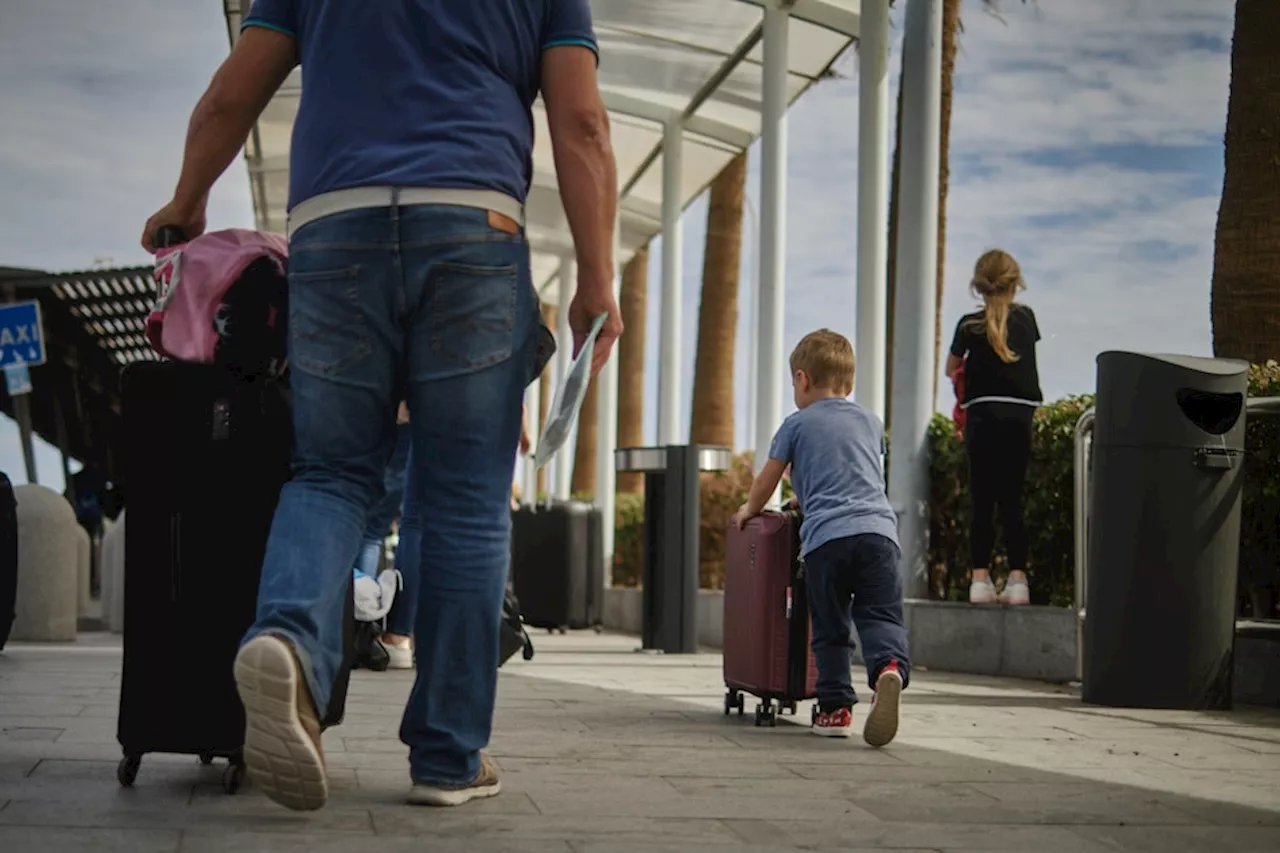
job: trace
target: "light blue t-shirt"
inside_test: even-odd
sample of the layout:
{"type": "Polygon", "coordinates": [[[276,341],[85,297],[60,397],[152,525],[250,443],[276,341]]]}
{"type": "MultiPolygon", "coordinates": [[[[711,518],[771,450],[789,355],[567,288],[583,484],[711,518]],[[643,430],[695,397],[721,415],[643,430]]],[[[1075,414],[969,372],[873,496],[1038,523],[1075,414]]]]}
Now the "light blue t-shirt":
{"type": "Polygon", "coordinates": [[[550,47],[580,45],[596,52],[589,0],[256,0],[242,26],[272,29],[292,36],[297,43],[303,82],[290,153],[289,209],[322,192],[368,186],[490,190],[501,192],[523,204],[531,181],[534,126],[531,108],[539,93],[542,53],[550,47]]]}
{"type": "Polygon", "coordinates": [[[833,540],[865,534],[879,534],[898,544],[897,521],[887,497],[883,463],[885,447],[883,426],[879,418],[846,398],[823,399],[788,416],[775,436],[768,456],[791,466],[791,482],[799,500],[803,516],[801,531],[802,557],[833,540]]]}

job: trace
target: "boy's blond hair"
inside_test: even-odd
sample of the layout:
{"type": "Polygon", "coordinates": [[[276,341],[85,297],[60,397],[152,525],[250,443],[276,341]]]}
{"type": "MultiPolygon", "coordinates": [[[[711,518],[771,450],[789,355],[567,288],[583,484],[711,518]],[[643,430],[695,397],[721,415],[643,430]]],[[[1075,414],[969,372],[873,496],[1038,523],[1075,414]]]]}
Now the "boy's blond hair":
{"type": "Polygon", "coordinates": [[[838,333],[825,328],[806,334],[790,355],[791,372],[804,371],[814,386],[845,395],[852,391],[855,373],[855,355],[850,341],[838,333]]]}

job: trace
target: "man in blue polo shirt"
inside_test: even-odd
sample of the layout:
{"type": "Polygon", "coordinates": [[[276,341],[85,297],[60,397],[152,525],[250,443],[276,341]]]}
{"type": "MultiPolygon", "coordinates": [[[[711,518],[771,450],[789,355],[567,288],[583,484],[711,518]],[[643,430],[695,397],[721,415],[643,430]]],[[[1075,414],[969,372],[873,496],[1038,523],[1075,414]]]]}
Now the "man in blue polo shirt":
{"type": "Polygon", "coordinates": [[[417,675],[399,734],[410,749],[411,803],[453,806],[500,791],[496,769],[481,751],[489,741],[494,707],[500,614],[508,566],[510,474],[520,433],[522,389],[533,380],[540,322],[523,225],[523,206],[532,177],[533,101],[543,94],[560,189],[578,260],[577,292],[568,312],[576,343],[584,340],[594,316],[609,315],[592,355],[597,370],[623,330],[612,290],[617,183],[607,117],[596,86],[596,46],[587,0],[254,0],[237,43],[192,114],[181,175],[173,200],[147,221],[142,244],[151,249],[160,226],[178,226],[189,238],[203,232],[208,190],[239,153],[256,119],[295,66],[301,63],[303,84],[290,155],[290,350],[296,443],[294,477],[282,493],[263,566],[257,617],[236,659],[235,676],[247,717],[245,758],[254,781],[270,798],[292,809],[319,809],[328,796],[319,725],[341,657],[343,596],[393,443],[397,405],[407,396],[412,416],[413,473],[425,495],[420,602],[415,626],[417,675]]]}

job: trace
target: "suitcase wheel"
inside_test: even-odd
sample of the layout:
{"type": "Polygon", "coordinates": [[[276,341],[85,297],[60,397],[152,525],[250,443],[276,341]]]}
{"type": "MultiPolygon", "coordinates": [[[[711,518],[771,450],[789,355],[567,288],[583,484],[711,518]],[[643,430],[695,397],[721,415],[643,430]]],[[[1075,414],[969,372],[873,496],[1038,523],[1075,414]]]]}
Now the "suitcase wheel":
{"type": "Polygon", "coordinates": [[[819,715],[819,707],[816,701],[811,708],[811,724],[816,725],[817,719],[819,715]]]}
{"type": "Polygon", "coordinates": [[[117,769],[117,777],[119,784],[123,787],[132,787],[136,779],[141,761],[141,756],[126,754],[119,763],[117,769]]]}
{"type": "Polygon", "coordinates": [[[745,696],[738,690],[731,688],[727,691],[725,698],[724,712],[727,717],[735,708],[741,716],[744,712],[745,702],[745,696]]]}
{"type": "Polygon", "coordinates": [[[755,716],[755,725],[759,727],[763,726],[776,727],[777,713],[773,705],[772,700],[768,700],[764,703],[758,703],[755,716]]]}
{"type": "Polygon", "coordinates": [[[223,774],[222,784],[224,792],[229,795],[235,795],[242,785],[246,772],[242,757],[238,754],[232,757],[223,774]]]}
{"type": "Polygon", "coordinates": [[[786,710],[790,715],[795,716],[798,710],[796,702],[792,701],[787,704],[786,710]]]}
{"type": "Polygon", "coordinates": [[[207,766],[212,764],[214,757],[212,753],[207,752],[199,754],[199,760],[202,765],[207,766]]]}

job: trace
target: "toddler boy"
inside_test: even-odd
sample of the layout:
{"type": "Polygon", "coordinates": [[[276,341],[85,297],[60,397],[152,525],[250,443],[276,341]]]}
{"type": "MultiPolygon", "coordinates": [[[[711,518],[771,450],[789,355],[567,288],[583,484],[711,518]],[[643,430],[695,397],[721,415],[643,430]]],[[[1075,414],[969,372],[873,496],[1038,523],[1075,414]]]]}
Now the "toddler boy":
{"type": "Polygon", "coordinates": [[[817,686],[819,713],[812,730],[816,735],[848,737],[852,730],[852,710],[857,701],[851,677],[855,625],[862,644],[869,684],[875,693],[864,730],[864,740],[876,748],[891,743],[898,730],[901,693],[909,679],[907,636],[904,624],[896,517],[887,499],[883,468],[884,434],[880,419],[846,398],[853,389],[855,366],[851,343],[839,334],[823,328],[804,337],[789,357],[796,412],[786,419],[772,441],[769,458],[753,484],[748,501],[736,514],[738,527],[762,511],[787,467],[803,516],[800,534],[812,623],[812,647],[819,674],[817,686]]]}

